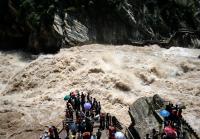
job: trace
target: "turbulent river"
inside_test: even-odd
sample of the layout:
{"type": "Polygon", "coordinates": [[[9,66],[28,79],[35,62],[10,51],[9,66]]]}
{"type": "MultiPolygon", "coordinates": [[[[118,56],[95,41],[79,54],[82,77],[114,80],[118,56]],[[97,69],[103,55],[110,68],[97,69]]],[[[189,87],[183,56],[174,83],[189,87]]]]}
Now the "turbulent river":
{"type": "Polygon", "coordinates": [[[54,55],[40,55],[32,59],[25,57],[23,53],[19,52],[0,52],[0,139],[34,139],[38,138],[46,126],[58,124],[64,117],[64,111],[65,103],[63,99],[68,91],[77,89],[84,92],[90,92],[92,96],[96,98],[101,102],[103,111],[108,112],[115,116],[127,126],[131,123],[128,113],[128,107],[138,98],[144,96],[151,96],[157,93],[162,97],[175,103],[182,103],[186,105],[183,116],[200,135],[200,59],[197,58],[200,54],[200,50],[196,49],[173,47],[169,49],[165,49],[155,45],[143,47],[137,47],[125,45],[117,46],[92,44],[94,45],[88,45],[66,49],[61,49],[60,52],[54,55]]]}

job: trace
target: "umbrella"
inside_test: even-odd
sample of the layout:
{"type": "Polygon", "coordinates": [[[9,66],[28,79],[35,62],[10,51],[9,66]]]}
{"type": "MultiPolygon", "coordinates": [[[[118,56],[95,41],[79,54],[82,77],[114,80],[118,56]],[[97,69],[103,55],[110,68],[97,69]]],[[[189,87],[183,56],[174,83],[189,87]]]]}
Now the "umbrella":
{"type": "Polygon", "coordinates": [[[64,98],[65,101],[70,99],[70,96],[68,95],[67,94],[64,98]]]}
{"type": "Polygon", "coordinates": [[[123,133],[118,131],[115,133],[115,138],[118,139],[126,139],[123,133]]]}
{"type": "Polygon", "coordinates": [[[171,114],[166,110],[164,109],[160,111],[159,114],[163,117],[167,117],[171,114]]]}
{"type": "Polygon", "coordinates": [[[91,104],[87,102],[84,104],[84,109],[86,110],[90,110],[91,106],[91,104]]]}
{"type": "Polygon", "coordinates": [[[165,127],[164,130],[164,131],[168,138],[169,137],[176,139],[177,134],[175,130],[173,128],[169,127],[165,127]]]}

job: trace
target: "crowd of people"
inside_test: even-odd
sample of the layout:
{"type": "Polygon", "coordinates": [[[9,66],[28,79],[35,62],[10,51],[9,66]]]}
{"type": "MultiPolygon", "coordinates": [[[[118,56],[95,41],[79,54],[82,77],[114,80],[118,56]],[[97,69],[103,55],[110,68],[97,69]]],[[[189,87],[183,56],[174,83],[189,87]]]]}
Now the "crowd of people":
{"type": "Polygon", "coordinates": [[[163,127],[164,127],[163,131],[162,136],[163,139],[170,139],[183,138],[182,132],[181,130],[181,126],[182,110],[182,106],[181,108],[178,104],[174,106],[173,104],[169,102],[168,106],[167,104],[165,109],[168,113],[169,111],[169,116],[165,116],[164,119],[163,127]]]}
{"type": "Polygon", "coordinates": [[[163,131],[160,132],[160,133],[154,129],[153,129],[151,134],[146,134],[146,138],[145,139],[177,139],[185,139],[185,135],[184,132],[181,131],[181,125],[182,111],[182,107],[178,105],[175,105],[175,106],[171,103],[170,102],[166,105],[165,109],[160,111],[160,115],[164,118],[164,121],[162,127],[163,131]]]}
{"type": "MultiPolygon", "coordinates": [[[[66,139],[102,139],[106,138],[102,136],[102,131],[106,131],[106,136],[109,139],[117,139],[116,135],[117,129],[117,120],[115,116],[112,116],[108,113],[103,113],[101,110],[101,103],[91,96],[90,97],[90,93],[85,94],[76,90],[76,91],[71,92],[66,98],[65,116],[65,120],[63,121],[63,125],[64,129],[66,132],[66,139]]],[[[42,136],[47,138],[40,138],[43,139],[59,139],[59,136],[56,128],[54,127],[50,127],[48,132],[44,132],[46,133],[42,136]]],[[[123,138],[121,135],[120,139],[125,139],[125,135],[123,138]]]]}

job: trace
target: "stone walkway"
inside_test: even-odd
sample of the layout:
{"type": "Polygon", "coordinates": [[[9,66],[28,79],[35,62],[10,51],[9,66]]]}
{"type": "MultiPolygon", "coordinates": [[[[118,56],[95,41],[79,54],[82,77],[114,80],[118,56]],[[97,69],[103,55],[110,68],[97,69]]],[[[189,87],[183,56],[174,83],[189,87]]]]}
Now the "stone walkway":
{"type": "MultiPolygon", "coordinates": [[[[109,135],[108,137],[108,130],[105,129],[101,131],[102,135],[101,138],[104,139],[108,139],[109,135]]],[[[65,139],[65,138],[67,135],[65,128],[64,130],[63,128],[59,134],[59,136],[61,139],[65,139]]],[[[100,125],[99,122],[96,122],[94,123],[93,134],[97,134],[96,133],[98,130],[100,125]]],[[[69,139],[72,139],[71,133],[70,131],[69,139]]]]}

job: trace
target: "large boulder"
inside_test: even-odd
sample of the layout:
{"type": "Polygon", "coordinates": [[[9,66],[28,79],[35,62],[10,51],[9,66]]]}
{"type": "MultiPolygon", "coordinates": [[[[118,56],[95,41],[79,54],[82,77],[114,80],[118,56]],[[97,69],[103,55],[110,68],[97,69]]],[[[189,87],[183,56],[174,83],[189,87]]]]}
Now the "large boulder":
{"type": "Polygon", "coordinates": [[[133,134],[135,138],[139,138],[143,139],[146,135],[152,132],[152,129],[156,129],[158,132],[160,129],[160,124],[159,122],[156,118],[153,112],[154,112],[154,109],[160,107],[160,103],[159,105],[156,105],[156,103],[154,103],[153,97],[142,97],[137,100],[131,105],[129,109],[129,113],[131,117],[132,121],[131,129],[133,134]],[[140,137],[135,137],[136,135],[140,137]]]}
{"type": "Polygon", "coordinates": [[[84,44],[89,42],[88,27],[81,22],[75,18],[74,18],[69,14],[66,13],[65,15],[64,22],[57,14],[55,17],[54,24],[53,26],[55,31],[61,36],[62,36],[63,42],[67,46],[72,46],[80,44],[84,44]]]}

